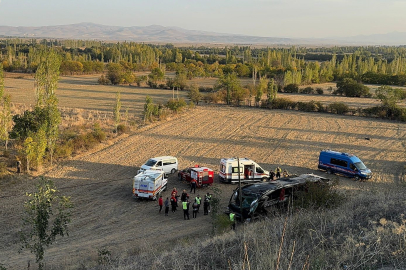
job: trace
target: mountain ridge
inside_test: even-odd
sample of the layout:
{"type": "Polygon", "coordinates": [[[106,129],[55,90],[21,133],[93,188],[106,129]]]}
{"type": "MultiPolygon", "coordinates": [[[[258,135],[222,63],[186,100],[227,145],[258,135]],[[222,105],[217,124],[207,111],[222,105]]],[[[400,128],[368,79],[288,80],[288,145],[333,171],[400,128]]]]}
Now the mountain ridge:
{"type": "Polygon", "coordinates": [[[160,43],[211,43],[238,44],[289,45],[310,45],[314,44],[325,45],[406,45],[406,32],[393,32],[385,34],[361,35],[349,37],[325,38],[300,38],[278,37],[267,37],[225,33],[212,32],[199,30],[191,30],[178,27],[167,27],[159,25],[141,26],[114,26],[99,24],[88,22],[64,25],[38,26],[33,27],[27,26],[0,26],[0,36],[9,37],[44,38],[75,39],[87,39],[109,41],[126,41],[160,43]]]}

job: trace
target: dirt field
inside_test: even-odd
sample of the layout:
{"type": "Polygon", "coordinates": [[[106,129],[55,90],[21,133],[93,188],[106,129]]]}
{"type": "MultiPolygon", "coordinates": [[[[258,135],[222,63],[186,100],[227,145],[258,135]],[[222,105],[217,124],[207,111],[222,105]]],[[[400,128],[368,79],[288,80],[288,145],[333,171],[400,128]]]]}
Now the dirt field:
{"type": "MultiPolygon", "coordinates": [[[[316,171],[319,150],[328,148],[357,154],[374,173],[374,181],[388,183],[404,181],[406,124],[365,118],[275,110],[271,111],[252,108],[237,108],[222,106],[202,106],[169,121],[153,124],[105,145],[94,151],[65,162],[50,170],[46,175],[55,181],[58,189],[65,195],[71,196],[75,206],[69,236],[60,239],[46,251],[46,264],[61,269],[76,269],[82,264],[86,265],[97,260],[98,249],[104,248],[112,252],[113,256],[129,255],[151,248],[158,250],[176,243],[184,243],[195,237],[203,237],[211,232],[210,218],[201,214],[194,220],[184,221],[181,210],[166,217],[158,213],[157,202],[137,202],[131,197],[132,179],[140,165],[152,156],[171,155],[178,157],[181,168],[198,164],[218,170],[220,157],[249,157],[270,171],[278,165],[292,173],[325,173],[316,171]]],[[[34,265],[34,257],[28,251],[18,254],[18,233],[21,223],[22,204],[25,199],[24,193],[33,191],[32,181],[17,178],[13,184],[1,183],[0,228],[7,228],[0,231],[0,263],[9,269],[26,269],[28,260],[34,265]]],[[[222,205],[225,207],[235,185],[220,184],[217,180],[214,185],[222,190],[222,205]]],[[[368,182],[360,183],[341,177],[343,188],[355,188],[368,185],[368,182]]],[[[176,187],[181,190],[188,186],[178,181],[175,175],[169,178],[169,188],[176,187]]],[[[198,191],[201,195],[210,190],[206,188],[198,191]]],[[[168,190],[163,196],[170,195],[168,190]]]]}

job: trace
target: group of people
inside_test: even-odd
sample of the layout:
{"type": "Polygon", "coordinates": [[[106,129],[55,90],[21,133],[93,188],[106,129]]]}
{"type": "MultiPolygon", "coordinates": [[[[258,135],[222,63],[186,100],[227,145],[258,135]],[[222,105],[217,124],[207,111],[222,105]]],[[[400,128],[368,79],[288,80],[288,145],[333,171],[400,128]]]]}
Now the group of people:
{"type": "Polygon", "coordinates": [[[192,210],[193,218],[196,218],[199,212],[201,204],[203,203],[204,215],[208,215],[210,211],[210,203],[212,194],[208,193],[205,195],[203,201],[199,194],[195,198],[191,203],[190,197],[184,189],[182,194],[178,196],[178,191],[174,187],[171,193],[171,198],[167,197],[165,201],[163,201],[162,195],[158,198],[159,211],[160,214],[164,205],[165,207],[165,216],[168,216],[170,205],[172,213],[176,213],[177,207],[179,207],[179,202],[178,200],[180,196],[180,204],[182,208],[184,215],[185,220],[190,220],[189,211],[190,205],[192,202],[192,210]]]}
{"type": "Polygon", "coordinates": [[[275,170],[276,171],[271,171],[270,173],[269,180],[272,181],[273,181],[282,177],[288,177],[289,175],[289,174],[285,168],[282,173],[282,169],[278,166],[275,170]]]}

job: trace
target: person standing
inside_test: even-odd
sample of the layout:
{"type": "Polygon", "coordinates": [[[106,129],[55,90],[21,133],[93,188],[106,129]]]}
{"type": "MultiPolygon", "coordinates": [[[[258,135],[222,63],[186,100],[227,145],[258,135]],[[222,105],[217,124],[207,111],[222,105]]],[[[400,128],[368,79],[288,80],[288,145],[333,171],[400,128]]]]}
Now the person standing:
{"type": "Polygon", "coordinates": [[[17,160],[17,165],[16,163],[17,169],[17,173],[21,173],[21,161],[19,160],[17,160]]]}
{"type": "Polygon", "coordinates": [[[175,196],[172,196],[170,202],[171,200],[172,212],[174,213],[176,210],[177,204],[177,200],[175,196]]]}
{"type": "Polygon", "coordinates": [[[212,195],[209,193],[207,193],[206,198],[207,196],[208,206],[208,212],[210,212],[211,207],[211,203],[212,195]]]}
{"type": "Polygon", "coordinates": [[[204,201],[203,205],[204,203],[204,215],[208,215],[209,203],[209,201],[206,194],[205,196],[204,201]]]}
{"type": "Polygon", "coordinates": [[[280,167],[278,166],[276,169],[276,178],[280,179],[279,178],[281,177],[281,173],[282,171],[280,167]]]}
{"type": "Polygon", "coordinates": [[[235,214],[230,212],[229,216],[231,224],[232,231],[233,230],[235,230],[235,214]]]}
{"type": "Polygon", "coordinates": [[[158,200],[159,210],[159,212],[160,214],[163,206],[163,199],[161,194],[158,200]]]}
{"type": "Polygon", "coordinates": [[[164,203],[165,207],[165,216],[168,216],[169,210],[169,198],[167,197],[164,203]]]}
{"type": "Polygon", "coordinates": [[[200,207],[201,203],[201,199],[202,200],[199,194],[198,194],[196,198],[195,199],[198,205],[198,214],[199,212],[200,207]]]}
{"type": "Polygon", "coordinates": [[[182,203],[184,214],[184,220],[186,220],[187,218],[187,220],[191,219],[189,217],[189,205],[190,203],[186,200],[187,201],[183,201],[182,203]]]}
{"type": "Polygon", "coordinates": [[[193,214],[193,218],[196,218],[197,217],[198,209],[197,199],[195,197],[195,200],[192,206],[193,214]]]}
{"type": "Polygon", "coordinates": [[[181,201],[183,202],[187,200],[188,196],[187,192],[185,191],[187,190],[183,190],[182,194],[181,195],[181,201]]]}
{"type": "Polygon", "coordinates": [[[197,183],[196,179],[192,179],[191,182],[191,188],[190,192],[191,194],[193,189],[194,194],[195,194],[197,183]]]}
{"type": "Polygon", "coordinates": [[[269,179],[270,181],[274,181],[275,179],[275,173],[272,171],[270,171],[270,175],[269,179]]]}

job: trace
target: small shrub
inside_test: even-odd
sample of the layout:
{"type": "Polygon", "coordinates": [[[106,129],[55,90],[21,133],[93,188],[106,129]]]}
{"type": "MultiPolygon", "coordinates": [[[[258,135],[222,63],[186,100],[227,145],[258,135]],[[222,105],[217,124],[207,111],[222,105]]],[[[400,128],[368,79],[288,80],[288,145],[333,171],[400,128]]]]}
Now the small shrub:
{"type": "Polygon", "coordinates": [[[328,183],[321,182],[315,183],[307,182],[304,190],[299,191],[296,193],[296,197],[293,202],[293,205],[298,208],[311,208],[315,209],[324,208],[332,208],[337,207],[344,202],[345,196],[337,191],[335,188],[338,182],[328,183]]]}
{"type": "Polygon", "coordinates": [[[171,99],[167,102],[166,107],[167,107],[171,110],[175,112],[178,112],[182,110],[187,105],[186,101],[182,98],[178,99],[180,100],[172,99],[171,99]]]}
{"type": "Polygon", "coordinates": [[[119,134],[128,133],[130,129],[129,128],[129,127],[123,124],[119,124],[117,127],[117,133],[119,134]]]}
{"type": "Polygon", "coordinates": [[[104,266],[108,265],[112,263],[111,253],[108,249],[104,248],[100,249],[98,249],[98,264],[104,266]]]}
{"type": "Polygon", "coordinates": [[[289,84],[287,85],[283,88],[284,92],[289,93],[297,93],[299,92],[299,88],[297,84],[289,84]]]}
{"type": "Polygon", "coordinates": [[[95,123],[94,125],[94,129],[92,133],[91,134],[93,138],[99,142],[101,142],[106,139],[106,135],[104,131],[101,128],[99,123],[95,123]]]}
{"type": "Polygon", "coordinates": [[[287,98],[275,98],[270,105],[270,108],[273,109],[294,109],[296,106],[296,102],[293,101],[287,98]]]}
{"type": "Polygon", "coordinates": [[[337,114],[344,114],[348,112],[349,111],[349,107],[345,104],[341,102],[335,102],[331,104],[328,107],[331,112],[337,114]]]}
{"type": "Polygon", "coordinates": [[[316,93],[320,95],[323,95],[324,93],[323,89],[321,88],[316,88],[316,93]]]}
{"type": "Polygon", "coordinates": [[[71,156],[74,150],[73,143],[73,142],[71,139],[70,141],[66,141],[61,144],[56,145],[55,150],[55,154],[54,154],[56,158],[67,158],[71,156]]]}
{"type": "Polygon", "coordinates": [[[219,92],[212,92],[210,93],[209,93],[203,96],[203,101],[206,103],[213,103],[215,104],[221,102],[222,98],[222,97],[219,92]]]}
{"type": "Polygon", "coordinates": [[[311,87],[307,87],[303,89],[302,88],[301,93],[306,94],[313,94],[314,93],[314,89],[311,87]]]}
{"type": "Polygon", "coordinates": [[[103,85],[108,85],[110,82],[110,80],[103,75],[102,74],[98,80],[98,84],[103,85]]]}
{"type": "Polygon", "coordinates": [[[165,89],[166,88],[166,84],[159,84],[159,88],[161,89],[165,89]]]}
{"type": "Polygon", "coordinates": [[[302,111],[311,112],[315,111],[319,111],[319,107],[318,109],[319,104],[312,100],[313,101],[305,102],[298,102],[297,104],[298,110],[302,111]]]}

